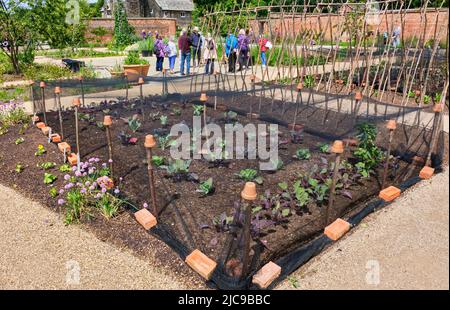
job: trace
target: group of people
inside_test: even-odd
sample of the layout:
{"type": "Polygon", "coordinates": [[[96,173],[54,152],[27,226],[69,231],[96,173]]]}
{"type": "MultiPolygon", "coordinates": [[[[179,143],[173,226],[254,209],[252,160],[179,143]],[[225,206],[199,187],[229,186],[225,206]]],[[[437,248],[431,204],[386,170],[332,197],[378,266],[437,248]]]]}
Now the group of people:
{"type": "MultiPolygon", "coordinates": [[[[163,36],[155,32],[154,53],[156,57],[156,71],[163,71],[164,58],[167,57],[169,61],[169,70],[173,75],[175,68],[175,61],[178,53],[180,57],[180,75],[190,75],[191,65],[191,58],[193,67],[199,66],[204,63],[204,70],[205,74],[214,74],[215,61],[218,59],[216,42],[209,32],[205,38],[196,26],[191,32],[183,28],[176,44],[173,35],[165,44],[163,36]]],[[[239,65],[238,71],[248,68],[251,64],[250,59],[250,45],[257,42],[251,30],[240,29],[237,37],[231,32],[228,33],[225,43],[225,57],[228,64],[228,72],[236,72],[236,64],[239,65]]],[[[262,65],[267,66],[266,52],[271,48],[271,44],[266,36],[261,36],[258,41],[262,65]]],[[[144,39],[152,34],[142,33],[144,39]]]]}

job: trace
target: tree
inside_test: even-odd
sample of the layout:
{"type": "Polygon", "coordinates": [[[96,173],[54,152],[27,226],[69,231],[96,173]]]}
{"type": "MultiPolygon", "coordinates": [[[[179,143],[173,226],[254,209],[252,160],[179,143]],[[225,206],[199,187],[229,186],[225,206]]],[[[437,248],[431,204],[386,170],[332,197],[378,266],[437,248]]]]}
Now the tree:
{"type": "Polygon", "coordinates": [[[133,26],[129,25],[125,8],[122,0],[117,0],[116,4],[114,8],[114,47],[121,49],[135,42],[135,32],[133,26]]]}
{"type": "Polygon", "coordinates": [[[50,46],[54,48],[64,48],[68,46],[75,48],[84,42],[84,35],[87,27],[86,22],[91,16],[91,10],[87,0],[54,0],[50,1],[44,0],[35,0],[31,6],[34,13],[35,19],[33,23],[39,34],[40,39],[47,41],[50,46]]]}
{"type": "Polygon", "coordinates": [[[33,54],[34,48],[35,31],[31,24],[33,12],[27,6],[29,1],[11,0],[0,0],[0,33],[3,44],[2,45],[2,49],[9,59],[16,74],[20,74],[21,70],[20,66],[20,62],[31,62],[35,59],[33,54]]]}

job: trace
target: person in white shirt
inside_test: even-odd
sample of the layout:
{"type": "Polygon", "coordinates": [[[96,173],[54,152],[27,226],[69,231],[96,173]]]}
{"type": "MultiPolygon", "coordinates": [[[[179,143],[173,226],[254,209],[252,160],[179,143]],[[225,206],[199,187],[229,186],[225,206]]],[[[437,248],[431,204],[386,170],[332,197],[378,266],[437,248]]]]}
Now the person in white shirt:
{"type": "Polygon", "coordinates": [[[173,74],[174,72],[174,68],[177,55],[177,48],[175,42],[174,36],[171,36],[168,43],[168,53],[167,55],[169,59],[169,63],[170,73],[173,74]]]}
{"type": "Polygon", "coordinates": [[[213,74],[214,72],[214,62],[217,57],[217,52],[215,40],[212,37],[210,33],[208,33],[205,42],[205,46],[203,56],[204,54],[204,60],[206,64],[205,67],[205,74],[213,74]]]}

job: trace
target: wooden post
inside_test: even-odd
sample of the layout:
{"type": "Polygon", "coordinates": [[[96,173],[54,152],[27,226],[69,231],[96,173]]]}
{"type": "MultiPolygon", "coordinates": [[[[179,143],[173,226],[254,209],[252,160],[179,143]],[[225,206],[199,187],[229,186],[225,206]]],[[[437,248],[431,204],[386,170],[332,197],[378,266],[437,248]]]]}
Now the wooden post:
{"type": "Polygon", "coordinates": [[[107,115],[104,118],[103,124],[105,128],[106,132],[107,142],[108,146],[109,162],[110,171],[111,175],[111,178],[114,182],[114,162],[113,157],[112,142],[110,126],[112,125],[112,117],[107,115]]]}
{"type": "Polygon", "coordinates": [[[40,85],[42,97],[43,113],[44,118],[44,122],[47,126],[46,110],[45,95],[45,90],[46,84],[43,80],[42,82],[41,80],[40,85]]]}
{"type": "Polygon", "coordinates": [[[143,88],[144,80],[141,76],[138,81],[138,82],[140,89],[140,98],[141,104],[142,120],[145,121],[144,103],[143,88]]]}
{"type": "Polygon", "coordinates": [[[339,169],[340,162],[341,158],[341,155],[344,151],[344,146],[343,141],[339,140],[335,140],[331,148],[331,152],[335,154],[336,154],[334,166],[334,170],[333,174],[332,183],[330,189],[330,193],[329,202],[326,208],[325,217],[325,225],[329,225],[329,213],[330,209],[332,209],[334,202],[335,195],[335,191],[339,169]]]}
{"type": "Polygon", "coordinates": [[[257,199],[256,184],[253,182],[247,182],[244,187],[241,193],[241,197],[245,204],[244,209],[245,215],[243,231],[243,257],[242,278],[246,276],[249,270],[250,266],[250,249],[251,235],[250,231],[252,211],[252,207],[251,202],[257,199]]]}
{"type": "Polygon", "coordinates": [[[293,131],[295,131],[297,118],[299,105],[299,98],[303,97],[302,96],[302,92],[303,84],[302,82],[299,82],[296,87],[297,91],[297,95],[296,106],[294,117],[293,126],[293,131]]]}
{"type": "Polygon", "coordinates": [[[77,159],[77,169],[79,172],[80,168],[80,163],[81,155],[80,157],[79,138],[79,130],[78,113],[78,109],[80,105],[80,99],[81,98],[77,97],[73,99],[73,103],[75,110],[75,133],[76,139],[77,159]]]}
{"type": "Polygon", "coordinates": [[[148,168],[149,184],[151,197],[153,212],[155,217],[158,218],[158,208],[157,206],[156,195],[154,177],[153,171],[152,160],[152,148],[155,147],[156,143],[155,139],[154,139],[153,135],[148,135],[145,137],[145,141],[144,145],[146,149],[146,152],[148,168]]]}
{"type": "Polygon", "coordinates": [[[430,148],[428,153],[427,156],[425,164],[427,166],[431,166],[431,157],[435,147],[437,140],[439,136],[439,131],[441,126],[442,116],[442,112],[444,109],[444,105],[441,101],[440,103],[436,104],[433,108],[435,120],[435,125],[433,129],[430,148]]]}
{"type": "Polygon", "coordinates": [[[64,140],[64,136],[63,121],[62,115],[61,100],[60,96],[61,90],[62,89],[58,86],[56,86],[54,91],[57,99],[57,101],[58,115],[60,127],[61,139],[64,140]]]}
{"type": "Polygon", "coordinates": [[[125,94],[126,101],[128,102],[129,96],[129,92],[128,87],[129,89],[128,80],[128,74],[125,70],[124,74],[125,84],[126,93],[125,94]]]}
{"type": "MultiPolygon", "coordinates": [[[[251,84],[252,90],[252,101],[253,99],[254,100],[256,96],[255,89],[255,80],[256,78],[254,74],[253,73],[250,77],[251,84]]],[[[250,109],[249,113],[250,117],[248,118],[252,119],[253,117],[253,101],[250,104],[250,109]]]]}
{"type": "Polygon", "coordinates": [[[82,106],[84,109],[85,105],[85,96],[84,92],[83,77],[80,75],[78,78],[78,79],[80,82],[81,91],[82,99],[82,106]]]}
{"type": "Polygon", "coordinates": [[[384,165],[384,169],[382,183],[382,187],[380,188],[384,189],[386,183],[389,166],[391,149],[391,146],[393,138],[394,132],[396,128],[396,121],[394,120],[389,120],[386,126],[389,131],[389,136],[387,153],[386,160],[384,165]]]}

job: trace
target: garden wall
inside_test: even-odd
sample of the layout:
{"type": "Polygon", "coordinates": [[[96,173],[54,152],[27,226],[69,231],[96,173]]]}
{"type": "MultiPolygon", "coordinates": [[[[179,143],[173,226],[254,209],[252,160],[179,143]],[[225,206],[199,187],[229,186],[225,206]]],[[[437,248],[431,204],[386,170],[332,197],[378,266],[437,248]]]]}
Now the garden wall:
{"type": "MultiPolygon", "coordinates": [[[[401,16],[403,15],[405,24],[403,32],[404,38],[419,37],[422,33],[424,28],[426,40],[434,37],[436,18],[438,18],[437,32],[436,35],[442,42],[446,42],[448,34],[448,9],[428,9],[426,14],[422,14],[419,8],[410,10],[381,12],[379,14],[371,16],[371,20],[376,21],[379,26],[375,25],[370,26],[368,30],[376,32],[377,28],[380,33],[387,31],[392,34],[392,30],[401,25],[401,16]]],[[[267,20],[256,20],[250,21],[251,27],[258,33],[263,32],[268,33],[272,32],[272,35],[295,34],[301,29],[311,29],[317,33],[321,30],[325,35],[325,40],[330,40],[332,34],[335,38],[338,35],[337,30],[343,24],[345,17],[338,14],[310,14],[303,18],[303,16],[293,17],[285,14],[283,18],[271,15],[269,23],[267,20]]]]}
{"type": "MultiPolygon", "coordinates": [[[[134,27],[137,35],[141,34],[142,30],[155,32],[156,31],[165,36],[171,35],[175,35],[176,31],[176,19],[166,18],[128,18],[128,23],[134,27]]],[[[87,39],[91,41],[95,41],[97,40],[102,43],[109,42],[112,38],[114,27],[114,19],[110,18],[94,18],[88,21],[88,26],[87,39]],[[94,29],[99,29],[100,27],[106,30],[107,33],[99,36],[91,32],[96,30],[94,29]]]]}

